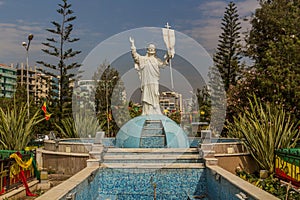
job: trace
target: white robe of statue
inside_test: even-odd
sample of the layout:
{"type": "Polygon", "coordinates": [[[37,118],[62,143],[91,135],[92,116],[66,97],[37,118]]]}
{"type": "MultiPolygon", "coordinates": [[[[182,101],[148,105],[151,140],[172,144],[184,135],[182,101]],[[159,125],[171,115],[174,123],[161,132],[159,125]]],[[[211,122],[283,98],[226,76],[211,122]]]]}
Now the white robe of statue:
{"type": "Polygon", "coordinates": [[[155,46],[152,44],[149,45],[147,49],[147,53],[144,57],[138,54],[134,45],[134,40],[130,37],[131,47],[131,51],[135,64],[135,68],[139,75],[141,82],[141,86],[142,96],[141,98],[143,109],[142,115],[158,114],[162,114],[160,109],[159,98],[159,85],[160,71],[160,67],[165,67],[168,63],[168,56],[165,62],[156,57],[155,46]]]}

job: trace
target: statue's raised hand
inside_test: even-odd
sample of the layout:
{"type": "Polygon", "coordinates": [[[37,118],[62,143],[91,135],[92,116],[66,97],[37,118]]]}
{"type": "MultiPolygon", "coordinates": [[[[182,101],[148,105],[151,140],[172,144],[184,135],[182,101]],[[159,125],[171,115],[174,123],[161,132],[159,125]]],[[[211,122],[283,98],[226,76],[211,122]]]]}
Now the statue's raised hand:
{"type": "Polygon", "coordinates": [[[130,37],[129,38],[129,42],[130,40],[131,44],[134,44],[134,39],[130,37]]]}
{"type": "Polygon", "coordinates": [[[130,37],[129,36],[129,40],[131,43],[131,47],[134,48],[135,48],[134,41],[134,39],[130,37]]]}

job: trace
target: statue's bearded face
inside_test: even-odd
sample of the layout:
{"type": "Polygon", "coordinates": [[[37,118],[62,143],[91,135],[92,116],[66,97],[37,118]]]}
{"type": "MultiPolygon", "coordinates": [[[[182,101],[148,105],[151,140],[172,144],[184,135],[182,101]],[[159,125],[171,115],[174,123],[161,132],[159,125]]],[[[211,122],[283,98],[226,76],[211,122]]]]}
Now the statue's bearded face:
{"type": "Polygon", "coordinates": [[[147,53],[150,55],[154,55],[156,52],[156,48],[154,44],[149,44],[149,46],[147,48],[147,53]]]}

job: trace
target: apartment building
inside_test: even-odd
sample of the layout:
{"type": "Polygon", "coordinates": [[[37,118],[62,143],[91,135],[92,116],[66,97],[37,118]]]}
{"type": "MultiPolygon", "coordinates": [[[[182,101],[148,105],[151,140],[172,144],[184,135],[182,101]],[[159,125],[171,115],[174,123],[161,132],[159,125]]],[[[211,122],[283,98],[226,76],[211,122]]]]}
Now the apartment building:
{"type": "Polygon", "coordinates": [[[9,66],[5,64],[0,64],[0,97],[4,97],[9,98],[13,97],[14,93],[16,90],[16,86],[17,84],[16,79],[17,81],[16,69],[13,68],[13,65],[9,66]]]}
{"type": "Polygon", "coordinates": [[[170,91],[166,91],[168,92],[161,92],[159,102],[160,100],[160,105],[162,109],[163,113],[168,112],[182,111],[182,95],[178,93],[170,91]]]}
{"type": "MultiPolygon", "coordinates": [[[[50,84],[51,77],[44,75],[37,71],[35,66],[33,67],[29,67],[28,72],[28,79],[29,95],[33,97],[36,102],[38,99],[42,99],[47,97],[51,83],[50,84]]],[[[27,89],[27,70],[26,65],[25,67],[23,63],[20,63],[22,64],[16,67],[18,80],[17,78],[17,80],[20,85],[25,85],[27,89]]]]}

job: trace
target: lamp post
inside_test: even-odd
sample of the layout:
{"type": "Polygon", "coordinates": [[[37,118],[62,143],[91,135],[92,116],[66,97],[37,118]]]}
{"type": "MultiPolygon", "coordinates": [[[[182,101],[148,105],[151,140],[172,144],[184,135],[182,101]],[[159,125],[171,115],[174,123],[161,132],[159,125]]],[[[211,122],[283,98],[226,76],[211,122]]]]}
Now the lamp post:
{"type": "Polygon", "coordinates": [[[29,34],[28,37],[28,45],[26,42],[22,42],[22,47],[23,45],[26,51],[26,82],[27,98],[27,114],[29,120],[29,114],[30,116],[29,109],[29,71],[28,73],[29,67],[29,49],[31,41],[33,38],[33,34],[29,34]]]}

